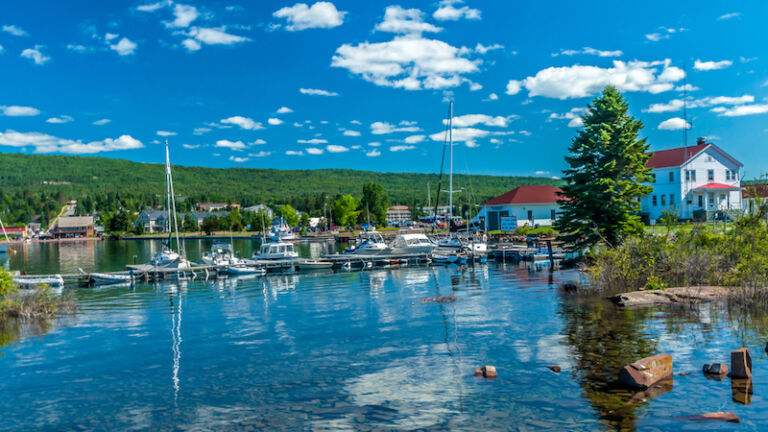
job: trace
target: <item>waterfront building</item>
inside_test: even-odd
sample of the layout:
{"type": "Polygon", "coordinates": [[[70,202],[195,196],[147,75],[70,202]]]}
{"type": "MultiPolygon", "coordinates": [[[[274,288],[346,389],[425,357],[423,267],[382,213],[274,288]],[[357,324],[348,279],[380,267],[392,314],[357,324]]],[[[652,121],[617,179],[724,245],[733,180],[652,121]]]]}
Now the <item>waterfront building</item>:
{"type": "Polygon", "coordinates": [[[93,216],[64,216],[59,218],[53,232],[53,237],[58,238],[90,237],[94,235],[94,220],[93,216]]]}
{"type": "Polygon", "coordinates": [[[263,204],[260,204],[252,206],[246,207],[241,210],[246,211],[247,211],[255,213],[265,213],[268,218],[273,218],[273,210],[269,207],[263,204]]]}
{"type": "Polygon", "coordinates": [[[655,221],[661,218],[664,210],[675,212],[680,219],[710,219],[719,211],[739,211],[742,207],[742,196],[740,178],[741,163],[714,144],[706,142],[705,138],[699,138],[696,145],[653,152],[646,166],[652,170],[653,180],[650,184],[653,188],[652,192],[641,199],[642,215],[648,221],[655,221]]]}
{"type": "MultiPolygon", "coordinates": [[[[136,228],[140,223],[146,233],[162,233],[167,232],[168,224],[168,212],[164,210],[143,210],[137,217],[135,223],[136,228]]],[[[199,227],[206,218],[211,216],[215,216],[219,218],[225,217],[229,212],[225,211],[219,212],[203,212],[181,213],[177,213],[179,227],[180,229],[187,214],[193,215],[199,227]]]]}
{"type": "Polygon", "coordinates": [[[388,224],[398,224],[403,222],[407,222],[412,220],[411,213],[408,206],[396,205],[388,208],[387,211],[386,216],[388,224]]]}
{"type": "Polygon", "coordinates": [[[206,212],[210,212],[218,210],[222,210],[228,208],[239,209],[241,205],[234,203],[198,203],[196,207],[198,211],[206,212]]]}
{"type": "Polygon", "coordinates": [[[487,225],[487,231],[494,231],[502,229],[502,225],[515,227],[530,226],[552,226],[561,210],[557,200],[563,199],[560,195],[562,189],[548,185],[525,185],[514,189],[481,204],[478,214],[473,218],[473,222],[479,222],[482,228],[487,225]]]}
{"type": "Polygon", "coordinates": [[[8,237],[14,239],[21,239],[27,237],[28,233],[28,226],[5,226],[5,232],[8,237]]]}

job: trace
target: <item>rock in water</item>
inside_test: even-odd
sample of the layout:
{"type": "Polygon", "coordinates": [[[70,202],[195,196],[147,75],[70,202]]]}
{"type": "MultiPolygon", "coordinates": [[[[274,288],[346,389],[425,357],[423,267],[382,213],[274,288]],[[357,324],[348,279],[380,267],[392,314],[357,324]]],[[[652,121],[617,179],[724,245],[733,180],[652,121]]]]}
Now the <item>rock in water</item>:
{"type": "Polygon", "coordinates": [[[485,378],[495,378],[498,376],[497,373],[496,368],[493,366],[486,365],[481,369],[482,373],[485,378]]]}
{"type": "Polygon", "coordinates": [[[733,413],[719,412],[713,413],[707,413],[699,415],[684,417],[691,421],[722,421],[736,423],[740,423],[740,418],[733,413]]]}
{"type": "Polygon", "coordinates": [[[657,382],[673,375],[673,363],[671,355],[667,354],[659,354],[644,358],[623,367],[619,373],[619,382],[623,385],[631,388],[644,389],[648,388],[657,382]]]}
{"type": "Polygon", "coordinates": [[[741,348],[731,352],[731,371],[730,376],[733,378],[752,378],[752,362],[750,353],[748,348],[741,348]]]}
{"type": "Polygon", "coordinates": [[[727,375],[728,371],[728,366],[723,363],[713,363],[711,364],[705,364],[703,368],[703,373],[709,375],[714,375],[723,376],[727,375]]]}
{"type": "Polygon", "coordinates": [[[557,365],[552,365],[547,367],[553,372],[557,373],[561,372],[561,367],[557,365]]]}

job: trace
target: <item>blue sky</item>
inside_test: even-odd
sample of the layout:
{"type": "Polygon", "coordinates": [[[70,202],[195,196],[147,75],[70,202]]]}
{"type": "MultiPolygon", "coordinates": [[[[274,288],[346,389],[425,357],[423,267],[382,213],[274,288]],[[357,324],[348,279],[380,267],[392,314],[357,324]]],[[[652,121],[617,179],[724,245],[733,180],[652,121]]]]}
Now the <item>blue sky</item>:
{"type": "Polygon", "coordinates": [[[438,172],[448,98],[455,99],[456,173],[557,176],[564,167],[563,156],[578,127],[581,110],[606,83],[618,86],[629,100],[632,113],[643,121],[652,149],[672,148],[683,144],[683,86],[686,82],[690,145],[704,135],[744,163],[744,177],[755,177],[768,171],[768,54],[763,27],[768,11],[767,2],[552,2],[466,1],[408,2],[343,1],[307,3],[264,1],[80,1],[73,3],[50,1],[5,2],[0,8],[0,152],[94,155],[150,162],[163,161],[162,140],[169,139],[173,163],[208,167],[313,168],[350,168],[383,171],[438,172]]]}

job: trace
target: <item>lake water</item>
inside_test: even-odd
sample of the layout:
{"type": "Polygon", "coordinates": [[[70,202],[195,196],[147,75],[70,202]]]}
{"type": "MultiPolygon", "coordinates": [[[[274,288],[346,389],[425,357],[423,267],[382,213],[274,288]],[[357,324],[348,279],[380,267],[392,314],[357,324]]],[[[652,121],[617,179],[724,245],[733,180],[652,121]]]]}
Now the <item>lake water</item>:
{"type": "MultiPolygon", "coordinates": [[[[741,313],[713,303],[694,310],[645,309],[621,310],[601,298],[579,298],[561,291],[558,284],[579,278],[577,271],[531,273],[523,267],[493,263],[472,267],[399,267],[358,272],[279,274],[258,278],[148,284],[120,287],[67,289],[81,306],[77,315],[32,328],[21,325],[4,329],[0,359],[0,430],[171,430],[412,430],[635,430],[642,431],[717,430],[768,430],[768,364],[764,350],[768,326],[765,312],[741,313]],[[636,396],[611,385],[622,365],[661,351],[673,354],[676,373],[672,389],[636,396]],[[744,345],[751,349],[754,365],[752,382],[709,380],[700,373],[703,363],[729,360],[729,352],[744,345]],[[680,417],[723,410],[739,414],[742,424],[690,422],[680,417]],[[473,377],[474,368],[487,364],[496,366],[500,376],[493,380],[473,377]],[[456,303],[421,303],[422,298],[454,294],[456,303]],[[550,372],[548,365],[561,365],[562,373],[550,372]],[[751,383],[752,395],[742,391],[751,383]]],[[[121,269],[127,261],[146,261],[157,243],[123,242],[31,245],[4,265],[32,272],[121,269]]],[[[209,241],[187,242],[190,257],[209,247],[209,241]]],[[[324,253],[330,245],[302,245],[304,255],[324,253]]],[[[235,241],[235,248],[249,255],[257,243],[235,241]]]]}

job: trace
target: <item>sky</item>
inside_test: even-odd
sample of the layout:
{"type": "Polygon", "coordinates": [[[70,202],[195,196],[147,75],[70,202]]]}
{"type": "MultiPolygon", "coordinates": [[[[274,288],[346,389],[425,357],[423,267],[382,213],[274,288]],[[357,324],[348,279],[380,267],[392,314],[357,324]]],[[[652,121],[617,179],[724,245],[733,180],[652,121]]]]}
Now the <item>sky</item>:
{"type": "Polygon", "coordinates": [[[652,151],[683,146],[686,127],[689,146],[702,135],[744,163],[742,178],[758,177],[768,170],[768,50],[763,29],[768,7],[765,1],[544,2],[456,0],[386,2],[341,0],[303,3],[268,1],[82,0],[77,2],[33,1],[2,2],[0,12],[0,153],[91,155],[145,162],[164,162],[163,141],[168,140],[174,165],[292,169],[345,168],[391,172],[439,172],[449,99],[454,101],[455,173],[560,177],[565,155],[588,103],[607,85],[616,85],[628,100],[631,114],[642,120],[652,151]]]}

